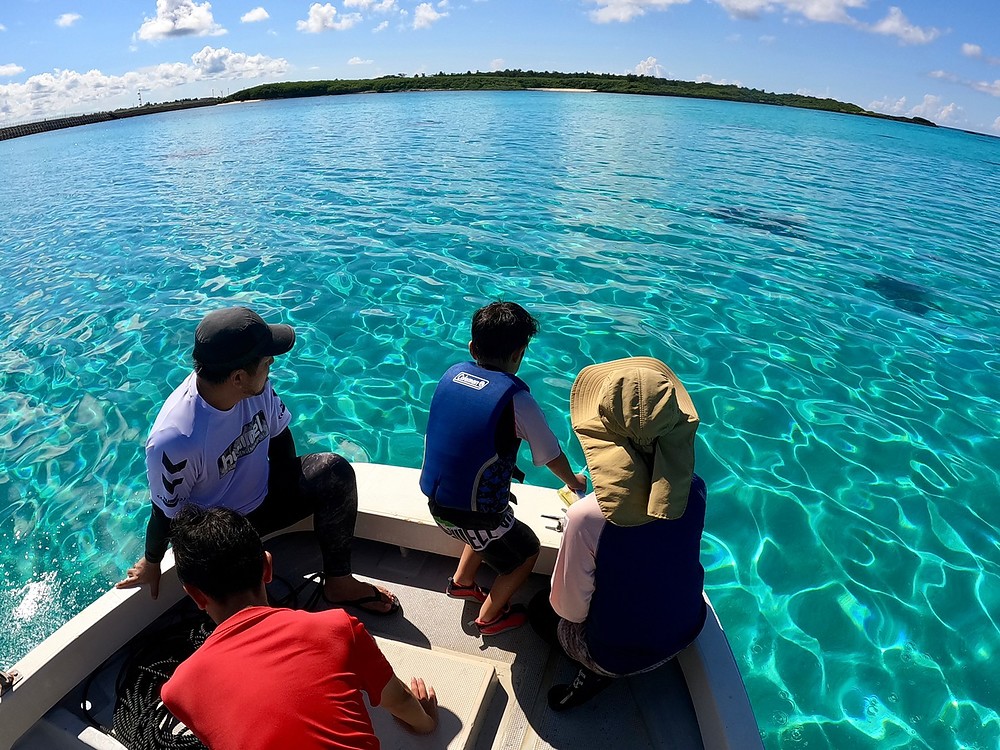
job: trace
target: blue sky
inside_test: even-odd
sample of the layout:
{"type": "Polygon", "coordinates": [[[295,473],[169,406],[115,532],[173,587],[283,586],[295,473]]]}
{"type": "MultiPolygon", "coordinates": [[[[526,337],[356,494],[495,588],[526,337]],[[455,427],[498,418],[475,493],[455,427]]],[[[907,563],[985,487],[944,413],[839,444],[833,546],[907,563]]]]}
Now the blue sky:
{"type": "Polygon", "coordinates": [[[0,5],[0,125],[132,105],[139,100],[156,102],[230,92],[261,82],[513,68],[573,72],[639,73],[688,80],[726,82],[778,92],[828,96],[886,113],[925,117],[944,125],[1000,135],[1000,0],[826,0],[346,0],[319,3],[297,0],[4,0],[0,5]]]}

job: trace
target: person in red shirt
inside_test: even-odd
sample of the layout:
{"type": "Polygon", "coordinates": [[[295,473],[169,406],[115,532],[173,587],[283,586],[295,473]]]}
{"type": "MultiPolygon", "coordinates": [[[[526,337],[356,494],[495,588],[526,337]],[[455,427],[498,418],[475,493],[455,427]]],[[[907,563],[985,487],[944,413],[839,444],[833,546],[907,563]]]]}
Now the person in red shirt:
{"type": "Polygon", "coordinates": [[[272,577],[272,559],[248,519],[233,510],[223,508],[203,509],[189,503],[176,516],[170,529],[178,574],[186,592],[218,625],[215,630],[195,653],[181,664],[160,691],[163,703],[211,750],[312,750],[380,748],[362,694],[366,694],[371,705],[380,705],[416,733],[430,733],[437,725],[436,695],[417,677],[407,686],[399,679],[362,623],[339,608],[317,613],[269,607],[265,586],[272,577]]]}

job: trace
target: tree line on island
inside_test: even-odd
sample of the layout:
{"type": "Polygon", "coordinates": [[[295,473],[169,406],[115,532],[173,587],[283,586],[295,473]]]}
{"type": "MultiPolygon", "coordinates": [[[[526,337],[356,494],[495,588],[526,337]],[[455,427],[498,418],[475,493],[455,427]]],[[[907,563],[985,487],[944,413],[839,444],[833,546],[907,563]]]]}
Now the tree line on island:
{"type": "Polygon", "coordinates": [[[652,95],[723,100],[793,107],[843,113],[936,127],[935,123],[920,117],[907,118],[871,112],[851,103],[796,94],[779,94],[728,84],[700,83],[634,75],[540,72],[516,70],[504,70],[489,73],[475,72],[427,75],[390,75],[372,79],[343,79],[265,84],[242,90],[224,98],[208,97],[122,108],[111,112],[100,112],[26,123],[0,128],[0,141],[53,130],[123,118],[187,108],[210,106],[225,102],[366,93],[447,90],[490,90],[579,89],[608,93],[652,95]]]}
{"type": "Polygon", "coordinates": [[[227,97],[226,101],[239,101],[366,93],[447,90],[481,90],[584,89],[605,93],[635,94],[723,100],[793,107],[843,113],[906,122],[935,127],[933,122],[920,117],[908,118],[871,112],[851,103],[797,94],[780,94],[729,84],[701,83],[627,74],[565,73],[513,70],[491,72],[440,73],[433,75],[391,75],[370,79],[343,79],[274,83],[264,84],[239,91],[227,97]]]}

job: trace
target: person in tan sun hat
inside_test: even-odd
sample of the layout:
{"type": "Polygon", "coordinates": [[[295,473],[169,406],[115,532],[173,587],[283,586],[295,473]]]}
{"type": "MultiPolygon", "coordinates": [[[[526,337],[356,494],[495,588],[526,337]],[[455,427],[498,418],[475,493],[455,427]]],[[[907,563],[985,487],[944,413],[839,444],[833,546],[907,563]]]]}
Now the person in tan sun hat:
{"type": "Polygon", "coordinates": [[[570,404],[572,424],[583,449],[594,483],[598,503],[605,517],[618,526],[638,526],[657,519],[679,519],[685,512],[694,469],[694,442],[699,418],[689,395],[675,374],[659,360],[647,357],[635,357],[587,367],[581,371],[572,387],[570,404]]]}
{"type": "Polygon", "coordinates": [[[557,644],[580,666],[572,684],[556,685],[548,693],[549,706],[558,712],[584,703],[618,677],[650,671],[674,657],[698,636],[707,614],[703,596],[704,570],[700,562],[700,545],[706,510],[706,483],[694,473],[694,444],[699,418],[689,394],[677,376],[661,361],[648,357],[634,357],[583,368],[571,389],[570,404],[572,424],[586,456],[594,492],[570,506],[548,598],[543,591],[530,605],[531,622],[542,636],[557,644]]]}

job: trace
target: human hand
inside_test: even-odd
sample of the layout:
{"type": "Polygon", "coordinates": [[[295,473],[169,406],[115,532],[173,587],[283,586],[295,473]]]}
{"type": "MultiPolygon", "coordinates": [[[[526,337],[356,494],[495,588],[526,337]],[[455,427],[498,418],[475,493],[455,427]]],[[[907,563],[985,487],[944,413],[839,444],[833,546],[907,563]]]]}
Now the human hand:
{"type": "Polygon", "coordinates": [[[413,731],[423,734],[433,731],[436,727],[438,723],[438,708],[436,695],[432,687],[426,686],[423,679],[415,677],[411,679],[410,688],[411,692],[418,702],[429,720],[425,726],[412,726],[413,731]]]}
{"type": "Polygon", "coordinates": [[[587,479],[585,475],[581,473],[577,473],[573,475],[574,483],[567,482],[568,487],[575,492],[582,493],[586,493],[587,487],[587,479]]]}
{"type": "Polygon", "coordinates": [[[115,589],[122,589],[133,588],[147,584],[149,585],[151,597],[154,600],[158,598],[161,570],[160,564],[148,562],[144,556],[137,563],[128,570],[126,578],[115,585],[115,589]]]}

